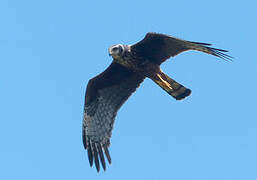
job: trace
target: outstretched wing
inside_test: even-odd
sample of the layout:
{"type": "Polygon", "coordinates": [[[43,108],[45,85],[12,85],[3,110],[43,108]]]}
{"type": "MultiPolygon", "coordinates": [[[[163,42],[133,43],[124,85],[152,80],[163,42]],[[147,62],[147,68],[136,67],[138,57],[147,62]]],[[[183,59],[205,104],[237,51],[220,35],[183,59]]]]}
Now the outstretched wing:
{"type": "Polygon", "coordinates": [[[132,51],[135,51],[138,55],[146,58],[157,64],[160,64],[169,58],[175,56],[180,53],[189,50],[195,50],[210,54],[221,58],[227,60],[231,60],[232,57],[221,52],[227,52],[229,51],[209,47],[211,44],[195,42],[187,41],[166,35],[162,34],[154,33],[147,33],[147,34],[144,39],[137,43],[131,46],[132,51]]]}
{"type": "Polygon", "coordinates": [[[111,163],[111,158],[109,154],[108,147],[110,144],[110,139],[114,121],[116,114],[118,110],[121,106],[136,89],[145,78],[141,76],[114,62],[104,71],[104,72],[89,81],[86,92],[85,101],[84,111],[83,128],[83,143],[85,148],[88,152],[88,156],[90,165],[92,166],[94,160],[97,171],[99,172],[100,168],[99,163],[99,157],[104,170],[106,169],[106,165],[105,160],[104,153],[109,163],[111,163]]]}

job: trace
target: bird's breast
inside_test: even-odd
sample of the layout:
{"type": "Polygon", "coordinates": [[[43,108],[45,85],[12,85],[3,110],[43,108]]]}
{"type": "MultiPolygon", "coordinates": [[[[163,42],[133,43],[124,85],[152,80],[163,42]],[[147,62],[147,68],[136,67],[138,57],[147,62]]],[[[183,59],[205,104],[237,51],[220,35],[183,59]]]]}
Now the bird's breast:
{"type": "Polygon", "coordinates": [[[153,73],[154,74],[159,71],[159,66],[155,64],[151,63],[151,62],[144,59],[136,58],[131,58],[131,57],[129,58],[117,59],[117,62],[123,66],[129,69],[146,77],[151,77],[153,73]]]}

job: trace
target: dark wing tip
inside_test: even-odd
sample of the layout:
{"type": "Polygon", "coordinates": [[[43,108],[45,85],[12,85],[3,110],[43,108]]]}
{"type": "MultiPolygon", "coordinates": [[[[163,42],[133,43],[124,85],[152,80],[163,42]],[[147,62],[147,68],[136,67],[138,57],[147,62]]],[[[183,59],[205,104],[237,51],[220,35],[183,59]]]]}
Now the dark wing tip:
{"type": "Polygon", "coordinates": [[[176,100],[181,100],[185,98],[191,94],[191,90],[190,89],[186,89],[183,93],[175,97],[176,100]]]}
{"type": "Polygon", "coordinates": [[[103,146],[105,154],[109,163],[110,165],[111,163],[111,157],[109,153],[107,145],[105,145],[103,146]]]}
{"type": "Polygon", "coordinates": [[[95,166],[97,170],[98,173],[100,170],[99,160],[98,157],[98,153],[96,145],[96,143],[93,143],[93,153],[95,162],[95,166]]]}
{"type": "Polygon", "coordinates": [[[86,131],[85,133],[86,130],[84,125],[83,124],[82,135],[82,140],[84,148],[87,149],[87,142],[86,131]]]}
{"type": "Polygon", "coordinates": [[[190,41],[188,42],[192,43],[205,46],[211,46],[213,44],[208,43],[196,42],[190,41]]]}
{"type": "Polygon", "coordinates": [[[98,152],[101,162],[103,169],[106,170],[106,165],[103,152],[102,149],[102,147],[100,143],[97,143],[97,148],[98,152]]]}
{"type": "Polygon", "coordinates": [[[233,61],[233,57],[228,55],[224,53],[221,52],[229,52],[227,50],[212,48],[208,47],[210,51],[211,51],[213,55],[218,57],[226,61],[228,61],[232,62],[233,61]]]}
{"type": "Polygon", "coordinates": [[[89,163],[92,168],[93,164],[93,159],[94,155],[93,157],[92,146],[90,139],[88,142],[88,146],[87,144],[88,148],[87,149],[88,153],[88,157],[89,163]]]}
{"type": "Polygon", "coordinates": [[[210,47],[209,46],[213,45],[208,43],[203,43],[199,42],[187,41],[189,42],[200,46],[201,47],[206,48],[207,51],[202,50],[198,49],[194,49],[194,50],[198,50],[206,53],[211,54],[220,58],[226,61],[234,61],[232,60],[233,58],[233,57],[226,54],[224,54],[228,52],[228,51],[223,49],[219,49],[210,47]]]}
{"type": "Polygon", "coordinates": [[[224,52],[228,52],[228,50],[219,49],[215,48],[211,48],[214,50],[224,52]]]}
{"type": "Polygon", "coordinates": [[[209,47],[208,47],[210,44],[209,45],[205,43],[196,43],[202,45],[206,48],[207,48],[210,53],[211,54],[220,58],[226,61],[230,61],[231,62],[233,61],[233,57],[226,54],[225,53],[229,52],[228,50],[220,49],[209,47]]]}
{"type": "Polygon", "coordinates": [[[100,168],[99,157],[102,166],[105,172],[106,168],[106,164],[104,154],[105,152],[105,155],[110,165],[111,163],[111,159],[107,146],[108,146],[107,144],[101,145],[101,143],[92,142],[89,137],[88,139],[87,137],[87,146],[88,158],[90,166],[92,167],[94,162],[97,172],[101,171],[100,170],[100,168]],[[104,149],[104,153],[103,151],[104,149]]]}

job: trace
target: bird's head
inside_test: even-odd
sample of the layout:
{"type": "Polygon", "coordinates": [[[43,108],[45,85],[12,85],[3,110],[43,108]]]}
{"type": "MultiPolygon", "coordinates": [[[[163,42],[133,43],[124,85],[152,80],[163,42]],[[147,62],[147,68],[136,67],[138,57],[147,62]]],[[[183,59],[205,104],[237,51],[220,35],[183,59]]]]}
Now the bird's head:
{"type": "Polygon", "coordinates": [[[114,59],[118,59],[122,57],[124,54],[126,50],[126,49],[125,45],[119,44],[117,44],[112,46],[107,50],[109,51],[109,55],[113,57],[114,59]]]}

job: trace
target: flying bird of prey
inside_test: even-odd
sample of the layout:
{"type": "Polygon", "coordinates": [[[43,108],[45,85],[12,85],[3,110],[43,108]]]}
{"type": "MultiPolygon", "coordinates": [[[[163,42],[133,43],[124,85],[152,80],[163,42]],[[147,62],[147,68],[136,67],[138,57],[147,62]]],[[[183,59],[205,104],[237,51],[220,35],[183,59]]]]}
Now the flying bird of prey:
{"type": "Polygon", "coordinates": [[[115,117],[119,109],[122,105],[143,81],[146,78],[150,78],[166,92],[177,100],[180,100],[190,95],[191,90],[178,83],[167,75],[160,69],[160,65],[166,60],[177,55],[182,52],[190,50],[194,50],[213,55],[226,60],[231,60],[231,56],[224,54],[225,50],[209,47],[211,44],[188,41],[162,34],[154,33],[147,33],[143,40],[133,45],[125,45],[119,44],[111,46],[108,50],[109,51],[109,55],[113,57],[113,61],[109,67],[103,72],[97,76],[89,80],[86,91],[85,99],[83,125],[83,144],[85,149],[87,149],[89,162],[91,167],[94,163],[98,173],[100,169],[100,161],[104,171],[106,168],[105,156],[110,164],[111,162],[111,158],[108,149],[112,132],[115,117]]]}

